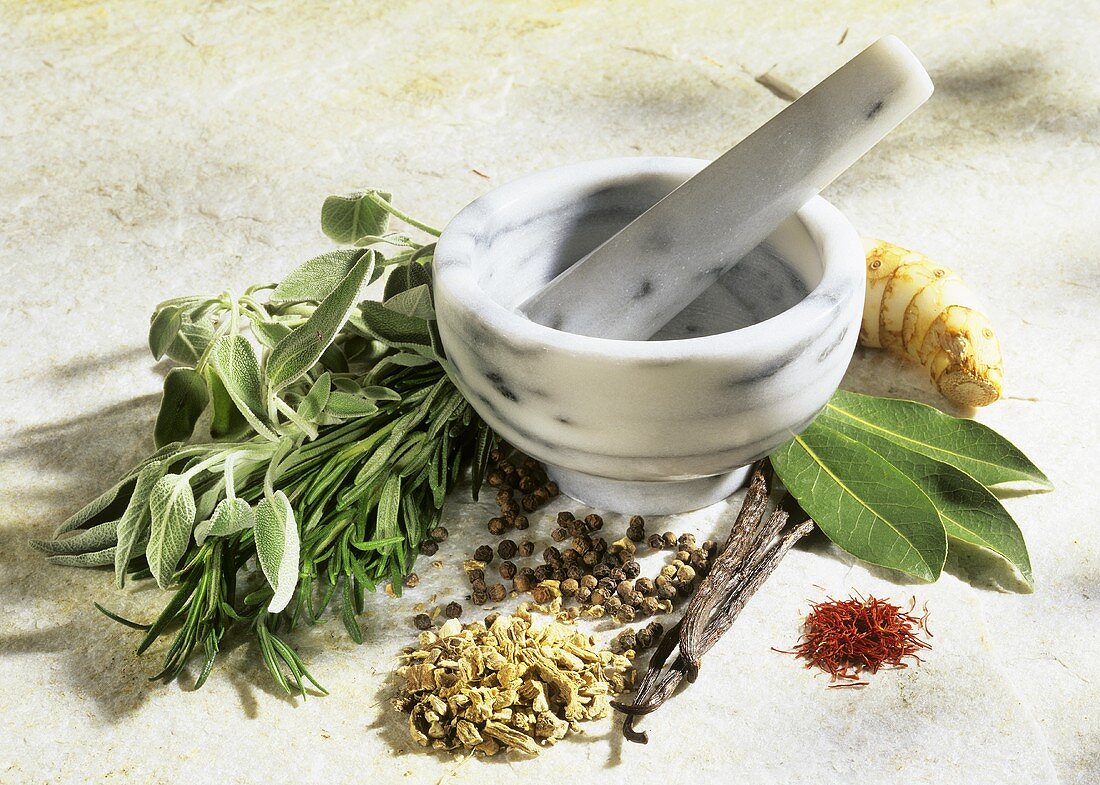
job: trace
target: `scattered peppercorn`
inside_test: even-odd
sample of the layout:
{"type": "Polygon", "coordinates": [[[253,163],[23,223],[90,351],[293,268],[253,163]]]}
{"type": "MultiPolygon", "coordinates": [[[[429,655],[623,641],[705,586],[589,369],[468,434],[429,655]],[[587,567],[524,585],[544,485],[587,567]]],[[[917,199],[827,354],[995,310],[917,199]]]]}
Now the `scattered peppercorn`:
{"type": "Polygon", "coordinates": [[[553,591],[547,586],[540,585],[535,587],[531,592],[532,598],[535,602],[541,605],[549,603],[553,598],[553,591]]]}
{"type": "Polygon", "coordinates": [[[507,595],[507,590],[505,586],[499,582],[490,586],[488,590],[489,599],[495,602],[500,602],[504,600],[507,595]]]}
{"type": "Polygon", "coordinates": [[[531,541],[524,541],[519,545],[518,552],[518,556],[527,557],[533,555],[535,544],[531,541]]]}
{"type": "Polygon", "coordinates": [[[428,532],[429,536],[438,543],[444,541],[448,538],[449,534],[448,530],[443,526],[435,526],[428,532]]]}
{"type": "Polygon", "coordinates": [[[487,524],[487,528],[490,533],[496,535],[502,535],[507,529],[507,523],[503,517],[494,517],[489,520],[487,524]]]}
{"type": "Polygon", "coordinates": [[[510,559],[514,557],[518,551],[518,546],[512,539],[504,539],[499,544],[497,548],[497,554],[503,559],[510,559]]]}
{"type": "Polygon", "coordinates": [[[525,530],[529,528],[529,520],[527,516],[523,515],[515,515],[513,526],[518,530],[525,530]]]}
{"type": "Polygon", "coordinates": [[[429,557],[435,555],[439,548],[438,544],[433,540],[427,539],[420,543],[419,548],[420,554],[429,557]]]}
{"type": "Polygon", "coordinates": [[[493,560],[494,553],[492,547],[488,545],[481,545],[474,551],[474,558],[487,564],[493,560]]]}
{"type": "Polygon", "coordinates": [[[446,605],[443,612],[448,619],[454,619],[459,618],[462,614],[463,608],[458,602],[452,601],[446,605]]]}
{"type": "Polygon", "coordinates": [[[512,580],[515,576],[517,572],[517,568],[514,562],[510,561],[503,561],[498,568],[499,573],[502,579],[507,580],[512,580]]]}
{"type": "Polygon", "coordinates": [[[413,618],[413,622],[416,628],[423,631],[430,629],[432,626],[432,621],[428,614],[424,613],[418,613],[413,618]]]}

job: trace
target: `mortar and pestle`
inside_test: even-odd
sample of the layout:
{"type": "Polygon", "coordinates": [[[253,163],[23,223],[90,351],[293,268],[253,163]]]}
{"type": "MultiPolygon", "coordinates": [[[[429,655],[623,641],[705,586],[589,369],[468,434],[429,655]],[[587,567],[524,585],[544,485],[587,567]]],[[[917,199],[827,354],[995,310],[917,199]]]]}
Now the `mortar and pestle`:
{"type": "Polygon", "coordinates": [[[542,462],[564,493],[591,506],[627,513],[665,514],[696,509],[725,498],[743,483],[750,464],[806,428],[836,390],[854,352],[863,306],[866,273],[862,245],[850,221],[817,194],[928,98],[933,85],[914,55],[892,35],[876,42],[713,163],[688,158],[644,157],[599,160],[536,173],[496,188],[463,209],[443,230],[434,257],[434,295],[439,331],[456,384],[485,421],[505,440],[542,462]]]}

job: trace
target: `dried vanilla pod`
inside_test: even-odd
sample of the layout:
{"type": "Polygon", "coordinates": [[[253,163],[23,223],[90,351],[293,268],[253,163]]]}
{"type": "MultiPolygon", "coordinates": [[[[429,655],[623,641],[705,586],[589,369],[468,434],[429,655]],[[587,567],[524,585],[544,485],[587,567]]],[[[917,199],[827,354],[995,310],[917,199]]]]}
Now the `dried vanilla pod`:
{"type": "Polygon", "coordinates": [[[523,605],[514,616],[486,617],[486,624],[475,622],[463,626],[456,620],[447,621],[437,633],[423,632],[419,648],[406,650],[397,673],[403,685],[391,704],[408,715],[409,734],[421,746],[458,752],[470,750],[486,756],[513,749],[533,756],[576,730],[578,723],[607,716],[610,712],[610,697],[631,689],[635,673],[627,657],[597,647],[593,637],[563,624],[551,621],[537,628],[531,625],[529,610],[523,605]]]}

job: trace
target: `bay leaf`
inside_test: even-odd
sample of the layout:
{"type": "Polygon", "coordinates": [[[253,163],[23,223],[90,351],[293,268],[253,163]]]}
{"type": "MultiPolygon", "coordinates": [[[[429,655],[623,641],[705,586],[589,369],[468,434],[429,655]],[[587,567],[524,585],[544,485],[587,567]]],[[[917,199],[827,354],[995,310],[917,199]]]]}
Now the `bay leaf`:
{"type": "Polygon", "coordinates": [[[947,553],[946,532],[936,509],[926,494],[912,480],[874,451],[851,438],[815,421],[800,434],[770,455],[776,474],[805,511],[834,543],[862,560],[900,571],[927,581],[935,581],[941,572],[947,553]]]}
{"type": "Polygon", "coordinates": [[[271,351],[266,364],[267,386],[272,393],[277,393],[298,379],[313,367],[347,321],[350,313],[358,301],[363,282],[374,266],[374,252],[367,252],[357,261],[352,269],[330,294],[320,303],[307,320],[288,335],[271,351]]]}
{"type": "Polygon", "coordinates": [[[164,380],[162,400],[154,430],[154,440],[157,448],[176,441],[187,441],[193,433],[195,424],[206,408],[210,399],[206,380],[203,375],[192,368],[177,367],[170,370],[164,380]]]}
{"type": "Polygon", "coordinates": [[[390,216],[384,209],[373,202],[370,197],[375,194],[387,203],[393,197],[390,193],[375,189],[371,189],[346,195],[335,195],[327,197],[322,205],[321,218],[321,228],[326,235],[338,243],[350,244],[367,235],[381,236],[385,233],[390,216]]]}
{"type": "Polygon", "coordinates": [[[991,428],[970,419],[952,417],[930,406],[911,401],[870,396],[838,390],[826,407],[829,412],[848,421],[853,425],[962,470],[986,487],[1008,482],[1027,482],[1045,489],[1053,487],[1044,474],[1014,445],[991,428]]]}
{"type": "Polygon", "coordinates": [[[969,475],[955,467],[909,449],[903,445],[857,427],[848,419],[827,410],[818,417],[819,422],[860,442],[876,452],[909,477],[925,492],[936,508],[949,538],[962,541],[996,553],[1014,566],[1029,587],[1033,585],[1032,569],[1023,535],[1017,523],[993,494],[969,475]]]}
{"type": "Polygon", "coordinates": [[[186,550],[195,521],[196,504],[189,480],[182,475],[168,473],[154,485],[149,497],[151,520],[150,536],[146,551],[149,568],[159,587],[163,589],[170,585],[176,566],[186,550]]]}
{"type": "Polygon", "coordinates": [[[257,505],[255,511],[254,536],[258,559],[263,572],[274,592],[268,607],[269,613],[277,613],[285,609],[291,599],[298,580],[300,548],[300,541],[297,526],[289,500],[282,491],[276,491],[273,496],[264,498],[257,505]]]}

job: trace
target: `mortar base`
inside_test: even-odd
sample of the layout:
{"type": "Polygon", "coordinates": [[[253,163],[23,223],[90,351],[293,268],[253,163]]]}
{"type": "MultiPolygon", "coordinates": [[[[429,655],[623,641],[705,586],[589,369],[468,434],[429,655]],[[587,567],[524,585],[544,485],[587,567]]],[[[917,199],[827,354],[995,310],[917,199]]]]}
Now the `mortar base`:
{"type": "Polygon", "coordinates": [[[723,474],[687,480],[657,481],[625,481],[573,471],[562,467],[546,464],[547,473],[558,485],[561,492],[586,505],[601,510],[640,515],[664,515],[686,512],[708,506],[729,496],[743,485],[751,467],[745,466],[723,474]]]}

